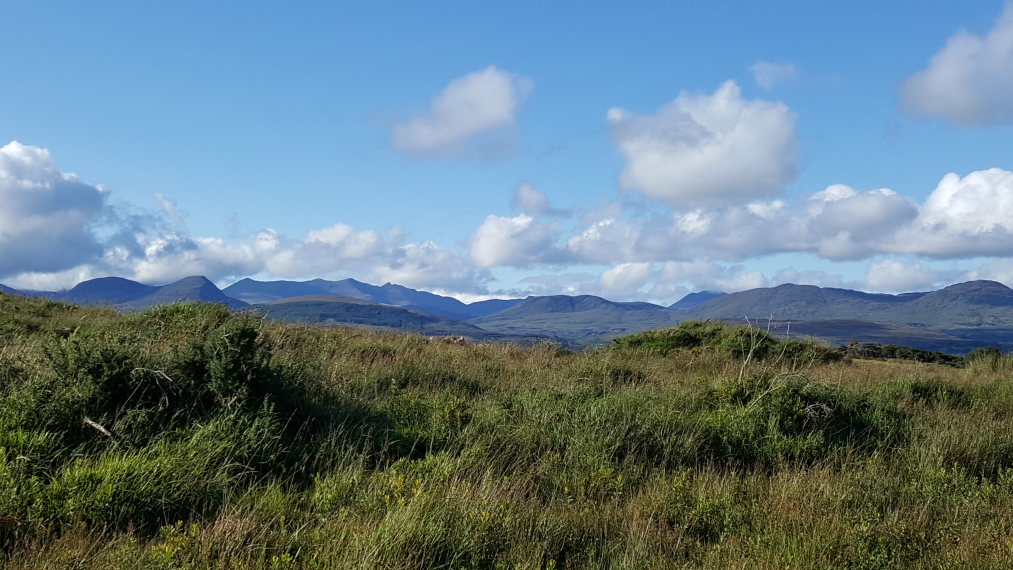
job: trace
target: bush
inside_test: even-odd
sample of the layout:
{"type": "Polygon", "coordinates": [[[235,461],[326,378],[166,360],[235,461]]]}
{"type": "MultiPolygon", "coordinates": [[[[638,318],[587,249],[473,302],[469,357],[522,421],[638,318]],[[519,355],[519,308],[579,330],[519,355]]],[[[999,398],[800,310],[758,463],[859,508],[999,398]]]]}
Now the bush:
{"type": "Polygon", "coordinates": [[[647,331],[614,339],[612,348],[633,350],[649,354],[666,355],[675,350],[702,347],[721,349],[740,359],[748,358],[757,360],[778,359],[803,363],[823,363],[841,360],[840,353],[818,342],[806,340],[777,339],[767,331],[750,327],[733,326],[717,321],[686,321],[674,328],[647,331]]]}

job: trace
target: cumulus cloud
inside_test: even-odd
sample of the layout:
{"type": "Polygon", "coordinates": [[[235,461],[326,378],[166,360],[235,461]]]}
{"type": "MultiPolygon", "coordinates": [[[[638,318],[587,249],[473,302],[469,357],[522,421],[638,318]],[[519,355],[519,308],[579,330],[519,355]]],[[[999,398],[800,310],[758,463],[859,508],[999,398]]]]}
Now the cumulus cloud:
{"type": "Polygon", "coordinates": [[[996,168],[966,174],[947,174],[921,204],[888,189],[860,190],[838,183],[790,204],[784,200],[758,201],[740,205],[645,213],[630,209],[603,209],[598,217],[589,219],[566,240],[562,256],[574,263],[605,264],[702,260],[734,262],[782,253],[809,253],[831,261],[854,261],[886,255],[914,256],[929,259],[960,259],[1013,255],[1013,172],[996,168]]]}
{"type": "Polygon", "coordinates": [[[1013,3],[1007,3],[994,28],[984,38],[961,30],[949,39],[944,48],[933,56],[927,68],[907,79],[902,88],[903,101],[909,109],[925,115],[942,117],[957,125],[970,126],[983,126],[1013,123],[1013,3]]]}
{"type": "Polygon", "coordinates": [[[881,247],[883,242],[899,227],[915,218],[918,212],[915,206],[905,198],[888,189],[881,189],[861,192],[839,183],[813,195],[808,200],[805,215],[805,236],[812,244],[805,249],[813,249],[826,259],[839,260],[851,260],[865,258],[881,247]]]}
{"type": "Polygon", "coordinates": [[[898,252],[934,257],[968,257],[1013,254],[1013,172],[996,168],[973,172],[962,178],[955,173],[946,174],[921,207],[917,219],[899,231],[892,249],[898,252]]]}
{"type": "Polygon", "coordinates": [[[526,214],[535,215],[551,213],[552,209],[546,194],[536,188],[530,182],[525,182],[518,187],[515,193],[514,205],[526,214]]]}
{"type": "Polygon", "coordinates": [[[728,265],[700,260],[685,262],[667,262],[662,265],[660,271],[660,278],[662,282],[681,282],[690,284],[693,291],[711,290],[716,291],[733,292],[747,290],[767,286],[768,282],[766,276],[761,272],[756,270],[748,271],[741,265],[728,265]]]}
{"type": "Polygon", "coordinates": [[[436,156],[456,154],[466,150],[493,151],[500,150],[504,142],[504,132],[508,133],[513,126],[520,106],[533,87],[532,81],[528,78],[490,66],[484,69],[453,80],[432,102],[428,112],[409,121],[395,126],[391,134],[391,143],[396,149],[420,156],[436,156]]]}
{"type": "Polygon", "coordinates": [[[482,294],[490,277],[488,271],[476,267],[465,255],[447,250],[433,242],[412,243],[396,232],[382,233],[341,223],[312,230],[300,238],[289,238],[270,228],[237,239],[189,235],[175,201],[161,194],[155,196],[161,207],[161,213],[142,212],[128,205],[110,207],[106,192],[56,168],[48,150],[12,142],[0,148],[0,276],[7,284],[22,288],[52,290],[70,287],[83,280],[110,275],[120,276],[151,284],[163,284],[197,273],[219,282],[262,273],[285,278],[342,278],[352,276],[376,282],[391,281],[409,286],[482,294]]]}
{"type": "Polygon", "coordinates": [[[755,270],[749,271],[740,265],[731,265],[700,260],[658,263],[638,262],[617,264],[602,271],[595,283],[584,283],[585,292],[601,295],[614,300],[650,300],[669,305],[691,292],[707,290],[733,292],[767,286],[769,281],[762,272],[755,270]]]}
{"type": "Polygon", "coordinates": [[[824,258],[838,261],[861,259],[882,251],[886,245],[894,241],[894,234],[917,216],[918,208],[907,199],[887,189],[860,191],[844,185],[833,185],[793,206],[782,200],[752,202],[744,205],[676,211],[644,217],[626,212],[609,212],[607,216],[592,221],[566,241],[566,253],[570,258],[587,263],[617,263],[629,261],[679,261],[697,259],[736,261],[777,253],[792,252],[814,253],[824,258]]]}
{"type": "Polygon", "coordinates": [[[375,282],[393,282],[411,287],[456,292],[483,293],[487,290],[485,284],[491,280],[491,276],[487,270],[477,269],[464,257],[447,250],[435,242],[426,241],[419,244],[408,243],[394,248],[385,263],[376,265],[365,275],[372,276],[375,282]]]}
{"type": "Polygon", "coordinates": [[[639,191],[649,197],[682,207],[710,206],[745,202],[780,192],[796,175],[797,137],[795,131],[795,114],[783,103],[743,99],[738,84],[729,80],[712,95],[681,94],[653,115],[638,115],[616,107],[609,110],[607,116],[611,137],[626,161],[620,176],[621,188],[639,191]]]}
{"type": "Polygon", "coordinates": [[[603,292],[607,296],[614,296],[629,297],[633,296],[654,277],[655,273],[650,263],[638,262],[619,264],[604,271],[599,277],[599,283],[603,292]]]}
{"type": "Polygon", "coordinates": [[[884,259],[870,264],[866,275],[866,288],[871,291],[896,293],[905,292],[932,290],[949,283],[960,276],[957,272],[932,269],[916,262],[909,262],[896,259],[884,259]]]}
{"type": "Polygon", "coordinates": [[[770,90],[783,83],[793,80],[797,77],[798,73],[797,67],[791,63],[774,63],[761,60],[750,67],[757,85],[764,89],[770,90]]]}
{"type": "Polygon", "coordinates": [[[1001,258],[989,262],[967,272],[964,276],[962,280],[989,280],[1001,282],[1009,286],[1013,286],[1013,259],[1007,258],[1001,258]]]}
{"type": "Polygon", "coordinates": [[[395,230],[381,232],[338,222],[291,238],[269,228],[244,237],[190,236],[173,200],[157,195],[163,211],[150,213],[109,205],[107,193],[57,169],[47,150],[13,142],[0,148],[0,276],[6,284],[19,287],[57,289],[91,278],[113,274],[156,285],[198,273],[220,282],[257,274],[289,279],[354,277],[371,282],[394,282],[413,287],[479,296],[488,294],[492,268],[566,268],[566,273],[519,282],[534,294],[587,293],[618,299],[676,300],[688,291],[708,289],[735,291],[788,281],[854,288],[862,285],[820,272],[783,269],[770,278],[741,262],[775,254],[809,254],[833,261],[871,259],[863,287],[884,291],[925,289],[963,278],[992,278],[1010,283],[1013,264],[998,259],[967,273],[939,270],[924,260],[1013,256],[1013,172],[997,168],[945,176],[921,204],[887,189],[860,190],[838,183],[797,200],[771,199],[724,205],[671,209],[655,204],[612,204],[564,217],[552,210],[544,194],[528,184],[517,189],[517,204],[524,212],[514,216],[488,215],[462,248],[448,249],[435,242],[412,240],[395,230]]]}
{"type": "Polygon", "coordinates": [[[93,226],[100,222],[106,210],[107,193],[98,187],[83,182],[75,175],[62,172],[56,166],[48,150],[14,141],[0,147],[0,278],[22,272],[55,272],[69,269],[101,255],[102,247],[92,231],[93,226]]]}
{"type": "Polygon", "coordinates": [[[530,265],[551,258],[555,248],[553,244],[556,230],[551,226],[539,224],[534,218],[525,213],[514,217],[505,217],[489,215],[472,236],[470,240],[470,251],[472,259],[481,267],[530,265]]]}

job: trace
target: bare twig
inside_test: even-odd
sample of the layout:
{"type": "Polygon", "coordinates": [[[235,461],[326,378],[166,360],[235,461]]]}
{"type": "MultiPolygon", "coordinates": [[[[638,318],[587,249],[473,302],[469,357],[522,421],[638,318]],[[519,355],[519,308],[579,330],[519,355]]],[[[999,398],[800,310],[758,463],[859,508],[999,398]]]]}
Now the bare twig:
{"type": "Polygon", "coordinates": [[[131,377],[136,378],[135,374],[139,372],[146,372],[154,375],[154,380],[162,395],[159,401],[159,405],[160,409],[167,407],[169,404],[169,397],[166,390],[159,381],[159,377],[163,379],[171,385],[175,381],[164,372],[159,370],[138,367],[131,371],[131,377]]]}
{"type": "Polygon", "coordinates": [[[111,439],[116,443],[116,438],[110,431],[100,424],[94,421],[87,417],[83,417],[83,424],[93,428],[98,431],[105,436],[111,439]]]}

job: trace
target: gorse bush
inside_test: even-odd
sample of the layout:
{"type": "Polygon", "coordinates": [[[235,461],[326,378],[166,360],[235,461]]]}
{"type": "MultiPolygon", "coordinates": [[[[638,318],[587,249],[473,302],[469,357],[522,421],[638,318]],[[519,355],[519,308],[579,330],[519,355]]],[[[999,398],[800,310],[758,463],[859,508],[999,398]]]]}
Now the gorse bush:
{"type": "Polygon", "coordinates": [[[449,344],[413,335],[278,325],[212,305],[177,303],[128,316],[0,295],[0,503],[0,566],[15,568],[672,568],[856,568],[949,567],[1006,568],[1013,559],[1008,512],[1013,504],[1013,387],[1003,363],[956,367],[903,361],[841,360],[839,353],[813,342],[782,340],[759,330],[706,322],[624,337],[607,348],[574,353],[551,346],[449,344]]]}
{"type": "Polygon", "coordinates": [[[779,339],[760,328],[732,326],[718,321],[687,321],[673,328],[648,331],[618,338],[613,341],[612,347],[641,351],[650,354],[666,355],[677,349],[707,348],[726,351],[739,358],[776,359],[795,362],[800,364],[814,362],[823,363],[837,361],[842,358],[839,352],[812,340],[779,339]]]}

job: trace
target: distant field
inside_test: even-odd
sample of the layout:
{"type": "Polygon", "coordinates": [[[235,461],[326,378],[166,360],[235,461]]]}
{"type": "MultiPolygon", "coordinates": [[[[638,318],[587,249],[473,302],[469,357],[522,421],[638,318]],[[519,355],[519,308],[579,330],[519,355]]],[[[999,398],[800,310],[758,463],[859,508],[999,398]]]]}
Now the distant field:
{"type": "Polygon", "coordinates": [[[709,322],[624,337],[602,349],[574,352],[546,342],[525,348],[510,344],[459,343],[417,335],[282,324],[204,304],[171,304],[128,315],[0,294],[0,543],[4,568],[266,568],[418,568],[1010,568],[1013,558],[1013,360],[997,351],[977,351],[966,359],[873,344],[837,350],[809,341],[779,341],[764,332],[709,322]]]}

